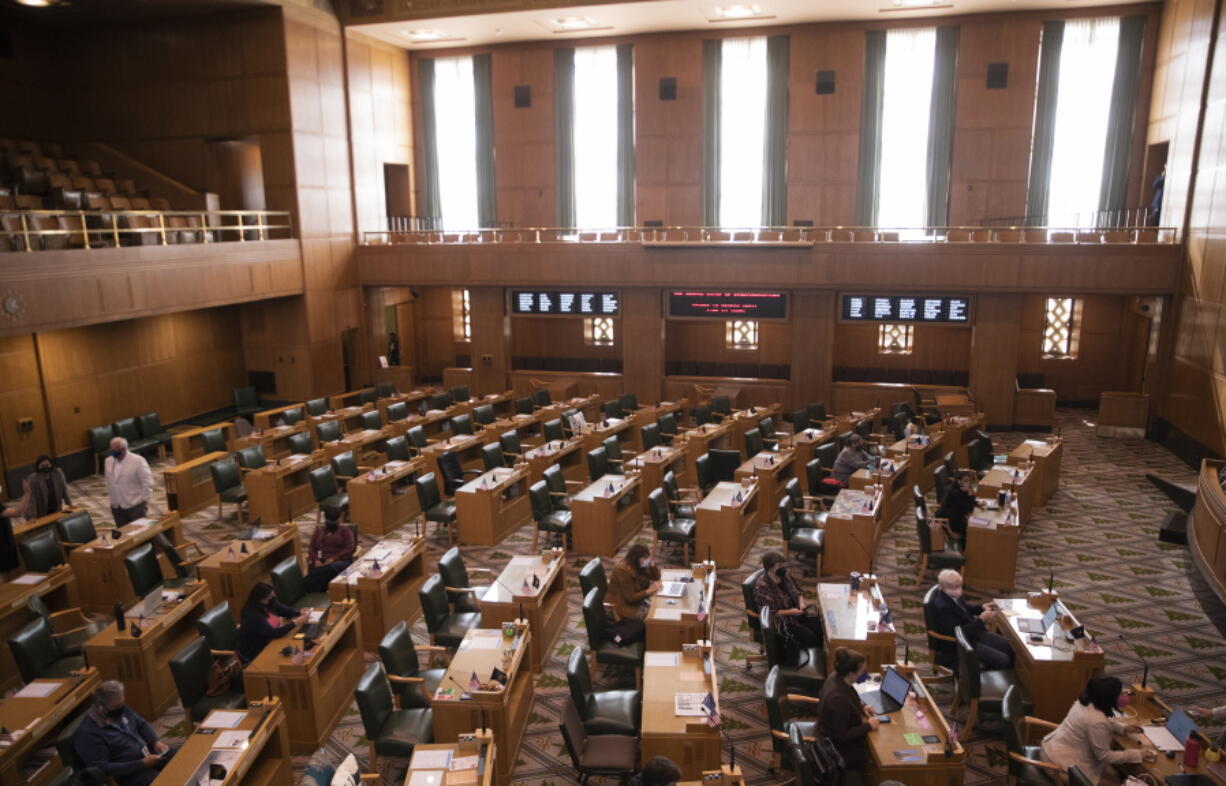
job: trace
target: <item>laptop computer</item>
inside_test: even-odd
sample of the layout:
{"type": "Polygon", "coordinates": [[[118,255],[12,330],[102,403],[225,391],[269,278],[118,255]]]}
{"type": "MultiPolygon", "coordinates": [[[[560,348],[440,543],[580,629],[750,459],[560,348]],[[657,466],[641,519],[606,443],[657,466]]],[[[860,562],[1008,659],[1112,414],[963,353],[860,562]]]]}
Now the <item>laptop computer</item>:
{"type": "Polygon", "coordinates": [[[155,616],[162,604],[162,588],[159,587],[144,597],[142,601],[126,612],[124,616],[129,619],[148,618],[155,616]]]}
{"type": "Polygon", "coordinates": [[[680,597],[684,594],[686,584],[679,581],[667,581],[662,583],[662,587],[658,594],[663,597],[675,598],[680,597]]]}
{"type": "Polygon", "coordinates": [[[326,634],[329,628],[329,620],[333,606],[329,605],[323,611],[319,619],[315,622],[310,622],[303,625],[301,631],[304,639],[310,639],[315,640],[326,634]]]}
{"type": "Polygon", "coordinates": [[[901,709],[911,688],[910,681],[892,667],[887,666],[884,671],[880,689],[868,691],[860,694],[860,699],[878,714],[886,714],[901,709]]]}
{"type": "Polygon", "coordinates": [[[1048,609],[1041,619],[1037,619],[1029,617],[1018,620],[1018,629],[1023,633],[1041,636],[1046,634],[1047,630],[1051,627],[1060,611],[1060,606],[1059,602],[1052,602],[1048,609]]]}

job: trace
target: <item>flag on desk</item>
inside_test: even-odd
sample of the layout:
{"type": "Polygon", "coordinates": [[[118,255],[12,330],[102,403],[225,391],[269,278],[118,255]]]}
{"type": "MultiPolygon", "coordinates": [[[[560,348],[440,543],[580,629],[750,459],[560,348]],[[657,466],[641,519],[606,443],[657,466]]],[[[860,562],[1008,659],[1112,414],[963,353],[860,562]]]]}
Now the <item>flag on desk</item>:
{"type": "Polygon", "coordinates": [[[707,616],[707,612],[705,604],[705,597],[700,594],[699,603],[696,612],[696,618],[698,622],[703,622],[707,616]]]}
{"type": "Polygon", "coordinates": [[[707,721],[709,726],[714,727],[719,726],[721,721],[718,713],[715,700],[712,692],[708,691],[701,705],[707,716],[707,721]]]}
{"type": "Polygon", "coordinates": [[[480,690],[480,681],[475,671],[473,671],[470,679],[468,689],[470,692],[480,690]]]}
{"type": "Polygon", "coordinates": [[[521,590],[521,594],[526,596],[532,594],[532,586],[529,582],[526,574],[523,579],[521,590]]]}

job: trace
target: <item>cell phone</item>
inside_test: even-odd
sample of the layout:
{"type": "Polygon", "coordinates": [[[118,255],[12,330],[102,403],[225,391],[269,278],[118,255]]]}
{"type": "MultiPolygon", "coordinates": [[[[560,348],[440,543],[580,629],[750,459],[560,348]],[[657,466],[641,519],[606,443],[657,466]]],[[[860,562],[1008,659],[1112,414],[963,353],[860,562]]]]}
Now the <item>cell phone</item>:
{"type": "Polygon", "coordinates": [[[882,714],[876,716],[879,723],[883,724],[887,724],[892,722],[890,716],[882,714]]]}
{"type": "Polygon", "coordinates": [[[153,753],[160,758],[166,757],[170,753],[171,749],[168,747],[160,752],[153,753]]]}

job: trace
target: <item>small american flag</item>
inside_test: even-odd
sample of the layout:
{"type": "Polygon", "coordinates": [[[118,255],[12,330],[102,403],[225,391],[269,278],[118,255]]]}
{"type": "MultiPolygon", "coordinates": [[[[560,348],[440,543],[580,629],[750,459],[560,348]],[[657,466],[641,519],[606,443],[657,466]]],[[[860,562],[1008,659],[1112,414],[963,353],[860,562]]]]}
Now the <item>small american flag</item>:
{"type": "Polygon", "coordinates": [[[712,727],[720,726],[720,719],[713,694],[710,690],[706,695],[701,705],[706,713],[708,725],[712,727]]]}
{"type": "Polygon", "coordinates": [[[526,574],[523,579],[521,590],[523,595],[532,595],[532,586],[529,582],[526,574]]]}
{"type": "Polygon", "coordinates": [[[705,604],[705,598],[700,595],[699,603],[696,612],[696,618],[699,622],[703,622],[707,616],[707,612],[705,604]]]}
{"type": "Polygon", "coordinates": [[[472,691],[476,691],[480,689],[480,681],[475,671],[471,675],[468,688],[470,692],[472,691]]]}

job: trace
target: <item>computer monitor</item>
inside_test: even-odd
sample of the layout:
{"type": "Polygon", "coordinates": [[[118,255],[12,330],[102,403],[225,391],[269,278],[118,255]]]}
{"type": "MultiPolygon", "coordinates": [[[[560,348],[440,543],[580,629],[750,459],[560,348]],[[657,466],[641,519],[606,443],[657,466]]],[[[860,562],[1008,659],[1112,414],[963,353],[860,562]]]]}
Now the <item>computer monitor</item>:
{"type": "Polygon", "coordinates": [[[892,667],[887,666],[884,671],[881,692],[900,705],[904,704],[911,687],[910,681],[904,676],[892,667]]]}

